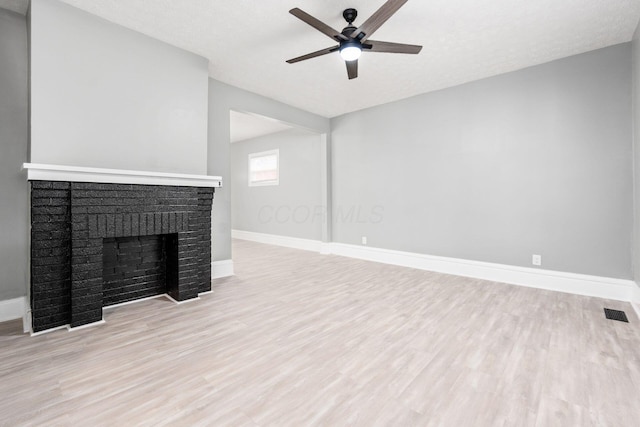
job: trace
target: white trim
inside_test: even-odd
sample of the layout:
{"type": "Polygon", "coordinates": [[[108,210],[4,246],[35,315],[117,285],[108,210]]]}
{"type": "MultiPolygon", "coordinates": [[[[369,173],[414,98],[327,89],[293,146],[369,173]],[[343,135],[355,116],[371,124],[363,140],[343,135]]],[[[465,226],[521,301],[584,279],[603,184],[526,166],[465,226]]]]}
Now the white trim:
{"type": "Polygon", "coordinates": [[[632,301],[631,305],[636,314],[636,315],[640,320],[640,304],[638,303],[633,303],[632,301]]]}
{"type": "Polygon", "coordinates": [[[316,240],[299,238],[284,236],[261,233],[252,232],[241,230],[232,230],[232,238],[285,247],[310,251],[317,252],[324,255],[328,255],[332,253],[332,247],[333,243],[316,240]]]}
{"type": "Polygon", "coordinates": [[[66,327],[69,332],[74,332],[79,330],[86,329],[92,327],[101,325],[106,323],[106,322],[103,318],[102,320],[79,326],[75,327],[70,327],[72,326],[68,325],[66,327]]]}
{"type": "Polygon", "coordinates": [[[247,177],[248,187],[271,186],[275,186],[279,185],[279,170],[280,166],[279,159],[279,149],[274,149],[266,151],[253,153],[248,154],[248,164],[247,169],[248,173],[247,177]],[[251,176],[251,161],[253,158],[271,156],[276,155],[276,178],[272,180],[252,181],[251,176]]]}
{"type": "Polygon", "coordinates": [[[330,254],[401,266],[510,284],[568,293],[630,302],[640,318],[640,290],[633,281],[629,280],[547,270],[452,258],[427,255],[379,248],[338,243],[326,243],[319,241],[303,239],[237,230],[232,230],[232,238],[299,249],[319,252],[323,254],[330,254]]]}
{"type": "Polygon", "coordinates": [[[233,238],[280,246],[310,251],[321,252],[323,249],[323,242],[316,240],[306,239],[275,235],[238,230],[232,230],[231,234],[233,238]]]}
{"type": "Polygon", "coordinates": [[[0,322],[3,322],[23,318],[23,326],[26,313],[26,297],[19,297],[13,299],[0,301],[0,322]]]}
{"type": "Polygon", "coordinates": [[[633,289],[633,290],[630,303],[636,314],[640,320],[640,284],[636,283],[633,289]]]}
{"type": "MultiPolygon", "coordinates": [[[[232,237],[239,239],[325,253],[406,267],[529,287],[629,302],[640,319],[640,288],[631,280],[618,279],[546,270],[435,256],[377,248],[337,243],[325,243],[318,241],[242,231],[232,229],[232,237]]],[[[226,277],[233,275],[233,260],[228,260],[212,262],[212,278],[226,277]]],[[[105,307],[106,309],[160,297],[164,297],[178,304],[199,300],[201,295],[212,293],[208,291],[200,294],[195,298],[183,301],[177,301],[165,294],[105,307]]],[[[66,325],[35,333],[31,332],[32,337],[64,328],[72,331],[104,323],[105,320],[74,328],[66,325]]],[[[24,311],[24,297],[12,300],[0,301],[0,314],[3,314],[3,306],[16,308],[20,302],[24,311]]],[[[24,314],[20,314],[6,321],[19,318],[24,314]]]]}
{"type": "Polygon", "coordinates": [[[225,277],[229,277],[234,275],[234,264],[232,259],[226,259],[228,260],[213,261],[211,264],[211,271],[212,279],[216,279],[225,277]]]}
{"type": "Polygon", "coordinates": [[[434,256],[376,248],[337,243],[332,243],[332,254],[395,265],[493,281],[542,289],[630,302],[634,281],[628,280],[586,275],[514,266],[467,260],[434,256]]]}
{"type": "Polygon", "coordinates": [[[31,312],[30,308],[27,308],[23,317],[23,332],[26,333],[31,333],[32,331],[32,319],[31,312]]]}
{"type": "Polygon", "coordinates": [[[158,294],[160,295],[155,295],[138,299],[136,299],[124,302],[111,305],[107,306],[103,306],[103,311],[106,310],[112,309],[132,304],[149,300],[161,298],[167,296],[166,294],[158,294]]]}
{"type": "Polygon", "coordinates": [[[198,293],[198,297],[183,301],[177,301],[173,299],[170,295],[166,293],[133,300],[128,301],[103,307],[103,310],[107,310],[116,308],[137,303],[150,300],[163,298],[169,301],[174,303],[179,304],[185,303],[194,300],[199,300],[201,296],[213,293],[213,291],[208,291],[204,292],[198,293]]]}
{"type": "Polygon", "coordinates": [[[320,244],[320,248],[319,253],[323,255],[330,255],[332,252],[332,243],[324,242],[319,242],[320,244]]]}
{"type": "Polygon", "coordinates": [[[59,330],[65,329],[69,330],[70,326],[70,325],[66,324],[68,325],[64,325],[52,328],[37,332],[30,331],[30,335],[31,337],[35,337],[49,333],[59,330]]]}
{"type": "Polygon", "coordinates": [[[218,176],[198,175],[125,170],[85,167],[24,163],[22,168],[27,171],[27,180],[61,181],[130,184],[155,185],[189,186],[198,187],[222,187],[222,178],[218,176]]]}
{"type": "MultiPolygon", "coordinates": [[[[177,301],[172,298],[166,293],[138,299],[124,302],[103,307],[103,311],[137,303],[154,299],[163,298],[178,305],[193,301],[200,300],[200,296],[213,293],[213,291],[207,291],[198,294],[198,297],[183,301],[177,301]]],[[[41,331],[35,333],[30,329],[24,332],[30,332],[30,336],[34,337],[62,329],[66,329],[70,332],[106,323],[104,319],[103,320],[73,328],[68,324],[41,331]]]]}
{"type": "Polygon", "coordinates": [[[201,299],[199,295],[197,297],[181,301],[176,300],[173,298],[168,294],[164,294],[163,296],[164,296],[169,300],[176,304],[176,305],[180,305],[192,302],[197,301],[201,299]]]}

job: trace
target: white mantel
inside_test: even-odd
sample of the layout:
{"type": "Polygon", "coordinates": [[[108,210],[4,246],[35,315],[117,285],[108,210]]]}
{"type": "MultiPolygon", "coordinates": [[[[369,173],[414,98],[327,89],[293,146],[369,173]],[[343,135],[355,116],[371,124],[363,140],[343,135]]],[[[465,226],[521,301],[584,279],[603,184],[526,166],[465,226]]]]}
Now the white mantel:
{"type": "Polygon", "coordinates": [[[222,178],[218,176],[198,175],[126,170],[56,165],[24,163],[22,168],[27,171],[27,180],[105,183],[151,185],[206,187],[222,187],[222,178]]]}

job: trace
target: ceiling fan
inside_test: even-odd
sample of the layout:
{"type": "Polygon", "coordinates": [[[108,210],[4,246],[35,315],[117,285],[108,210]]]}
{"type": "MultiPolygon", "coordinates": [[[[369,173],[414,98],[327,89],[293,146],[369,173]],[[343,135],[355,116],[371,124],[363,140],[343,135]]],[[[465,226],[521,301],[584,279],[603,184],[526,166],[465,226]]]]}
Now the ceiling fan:
{"type": "Polygon", "coordinates": [[[317,57],[334,52],[339,51],[341,56],[345,61],[349,80],[358,77],[358,59],[363,51],[391,53],[418,54],[423,46],[387,42],[370,40],[369,37],[397,11],[402,6],[409,0],[389,0],[381,7],[358,28],[352,25],[358,15],[356,9],[350,8],[343,10],[343,16],[349,25],[339,32],[298,8],[290,9],[290,13],[339,43],[339,45],[314,52],[285,61],[290,64],[317,57]]]}

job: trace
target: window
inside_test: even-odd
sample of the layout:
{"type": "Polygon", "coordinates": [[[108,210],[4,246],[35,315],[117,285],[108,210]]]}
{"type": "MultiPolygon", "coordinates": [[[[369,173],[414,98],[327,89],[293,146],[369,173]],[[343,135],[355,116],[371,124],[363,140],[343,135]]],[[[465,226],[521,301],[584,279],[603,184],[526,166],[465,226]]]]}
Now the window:
{"type": "Polygon", "coordinates": [[[279,149],[262,152],[249,154],[248,159],[248,178],[249,186],[256,186],[279,185],[279,149]]]}

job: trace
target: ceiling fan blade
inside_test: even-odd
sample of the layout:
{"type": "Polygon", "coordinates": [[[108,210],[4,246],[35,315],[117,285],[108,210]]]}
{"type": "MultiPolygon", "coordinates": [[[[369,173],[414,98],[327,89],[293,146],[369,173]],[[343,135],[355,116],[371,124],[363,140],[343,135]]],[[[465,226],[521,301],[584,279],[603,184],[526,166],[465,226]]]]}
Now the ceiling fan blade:
{"type": "Polygon", "coordinates": [[[357,78],[358,74],[358,60],[353,60],[355,61],[345,61],[347,69],[347,71],[349,79],[352,79],[357,78]]]}
{"type": "Polygon", "coordinates": [[[336,41],[345,40],[349,39],[338,31],[330,27],[316,18],[312,16],[298,8],[292,8],[289,12],[298,18],[314,28],[336,41]]]}
{"type": "Polygon", "coordinates": [[[389,0],[381,7],[358,28],[350,36],[364,42],[369,37],[383,24],[401,7],[409,0],[389,0]]]}
{"type": "Polygon", "coordinates": [[[397,43],[368,40],[363,46],[364,49],[374,52],[394,53],[413,54],[417,54],[422,50],[422,46],[417,45],[403,44],[397,43]]]}
{"type": "Polygon", "coordinates": [[[331,53],[339,50],[339,45],[334,47],[324,49],[304,55],[285,61],[290,64],[291,64],[309,59],[317,57],[331,53]]]}

